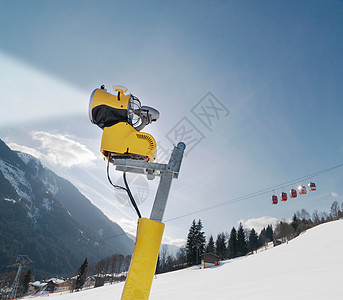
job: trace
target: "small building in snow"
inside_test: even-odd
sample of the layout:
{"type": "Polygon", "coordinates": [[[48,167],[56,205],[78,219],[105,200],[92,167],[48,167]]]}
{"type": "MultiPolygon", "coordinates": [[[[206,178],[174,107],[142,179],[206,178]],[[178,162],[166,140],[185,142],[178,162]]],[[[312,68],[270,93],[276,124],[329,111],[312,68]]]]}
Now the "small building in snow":
{"type": "Polygon", "coordinates": [[[28,292],[29,294],[36,293],[41,291],[46,287],[47,283],[42,283],[39,281],[34,281],[36,282],[32,282],[29,284],[29,288],[28,292]]]}
{"type": "Polygon", "coordinates": [[[201,255],[201,267],[203,268],[207,268],[212,266],[216,266],[220,264],[219,258],[220,257],[213,253],[205,253],[201,255]]]}
{"type": "Polygon", "coordinates": [[[44,290],[47,291],[54,293],[59,292],[67,291],[71,289],[71,281],[67,280],[66,281],[61,279],[51,278],[52,279],[48,280],[46,287],[44,290]]]}

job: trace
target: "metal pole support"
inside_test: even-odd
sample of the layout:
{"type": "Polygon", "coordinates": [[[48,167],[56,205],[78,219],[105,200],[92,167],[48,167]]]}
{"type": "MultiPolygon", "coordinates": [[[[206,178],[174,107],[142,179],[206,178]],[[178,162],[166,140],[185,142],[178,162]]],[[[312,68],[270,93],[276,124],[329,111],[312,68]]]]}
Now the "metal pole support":
{"type": "Polygon", "coordinates": [[[152,179],[156,176],[160,176],[160,181],[151,213],[150,219],[140,218],[138,221],[137,233],[135,246],[128,274],[121,299],[124,300],[147,300],[149,296],[157,261],[163,233],[164,225],[162,222],[173,177],[178,179],[178,176],[185,148],[185,144],[180,142],[173,150],[168,164],[161,164],[119,159],[112,161],[117,170],[147,175],[148,179],[152,179]]]}
{"type": "Polygon", "coordinates": [[[151,212],[150,219],[155,221],[162,222],[163,217],[166,206],[171,185],[173,178],[177,178],[178,176],[185,148],[185,143],[179,143],[177,147],[174,148],[168,164],[167,169],[161,172],[160,180],[153,207],[151,212]]]}

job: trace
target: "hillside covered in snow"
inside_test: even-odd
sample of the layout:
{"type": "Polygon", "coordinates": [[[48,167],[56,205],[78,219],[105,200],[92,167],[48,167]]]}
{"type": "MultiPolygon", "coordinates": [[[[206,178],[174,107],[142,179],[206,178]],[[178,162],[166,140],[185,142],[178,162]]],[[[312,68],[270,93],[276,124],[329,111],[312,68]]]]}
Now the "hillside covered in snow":
{"type": "MultiPolygon", "coordinates": [[[[343,261],[343,219],[320,225],[308,230],[290,242],[252,255],[223,262],[220,266],[207,269],[199,269],[195,267],[156,276],[154,280],[149,300],[179,300],[238,299],[242,300],[255,299],[261,299],[265,300],[272,299],[284,300],[311,299],[327,299],[334,300],[343,299],[343,293],[341,288],[343,261]]],[[[123,287],[123,283],[112,285],[74,293],[49,295],[55,300],[91,300],[98,299],[107,300],[120,299],[123,287]]]]}

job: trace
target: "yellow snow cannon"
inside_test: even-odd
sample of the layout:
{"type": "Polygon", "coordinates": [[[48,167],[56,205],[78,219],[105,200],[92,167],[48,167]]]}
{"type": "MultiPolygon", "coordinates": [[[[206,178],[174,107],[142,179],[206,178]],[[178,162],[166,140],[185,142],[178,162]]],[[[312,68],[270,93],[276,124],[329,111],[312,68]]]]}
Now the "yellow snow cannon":
{"type": "Polygon", "coordinates": [[[140,131],[147,125],[158,120],[159,116],[159,112],[154,108],[146,106],[141,106],[140,100],[131,94],[126,94],[127,88],[120,86],[113,87],[117,95],[114,95],[108,92],[104,85],[96,89],[91,94],[89,106],[89,115],[91,122],[99,126],[103,131],[100,151],[110,161],[116,158],[126,158],[153,162],[156,157],[156,142],[152,135],[140,131]]]}

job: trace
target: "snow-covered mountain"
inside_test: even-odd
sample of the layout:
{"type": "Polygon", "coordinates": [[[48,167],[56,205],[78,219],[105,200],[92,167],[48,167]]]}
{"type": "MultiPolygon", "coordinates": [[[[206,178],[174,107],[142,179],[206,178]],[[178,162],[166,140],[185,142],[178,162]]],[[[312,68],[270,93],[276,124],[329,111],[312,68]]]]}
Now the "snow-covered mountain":
{"type": "MultiPolygon", "coordinates": [[[[337,300],[343,299],[341,284],[342,278],[343,256],[343,220],[339,220],[317,226],[307,231],[288,243],[248,256],[226,261],[219,266],[206,269],[200,269],[195,267],[159,275],[154,279],[149,300],[206,300],[211,299],[270,300],[274,299],[283,300],[298,300],[303,299],[320,300],[324,299],[337,300]]],[[[71,294],[51,295],[52,299],[59,300],[89,300],[100,299],[105,300],[120,299],[124,283],[112,285],[71,294]]]]}
{"type": "Polygon", "coordinates": [[[92,262],[116,253],[131,254],[134,242],[128,238],[120,226],[110,220],[68,181],[58,176],[50,170],[44,167],[39,160],[28,154],[13,151],[0,139],[0,270],[14,261],[17,254],[26,254],[35,261],[36,276],[42,275],[70,275],[82,262],[86,256],[92,262]]]}

